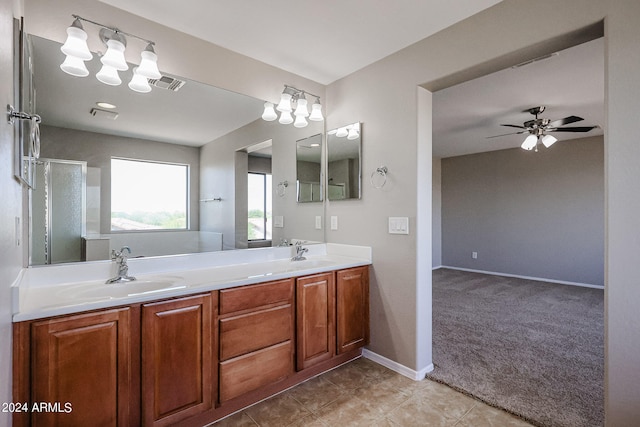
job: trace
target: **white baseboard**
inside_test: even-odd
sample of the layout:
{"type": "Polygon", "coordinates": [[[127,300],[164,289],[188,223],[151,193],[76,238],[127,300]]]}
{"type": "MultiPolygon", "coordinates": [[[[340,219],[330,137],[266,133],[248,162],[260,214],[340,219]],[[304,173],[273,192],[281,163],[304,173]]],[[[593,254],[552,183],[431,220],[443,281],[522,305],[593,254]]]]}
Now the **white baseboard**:
{"type": "Polygon", "coordinates": [[[584,283],[565,281],[556,280],[545,278],[535,277],[504,273],[488,271],[472,269],[449,266],[444,265],[437,268],[445,268],[455,270],[500,276],[518,278],[522,279],[539,281],[551,283],[567,285],[599,289],[604,289],[603,285],[586,284],[584,283]]]}
{"type": "Polygon", "coordinates": [[[439,265],[437,266],[432,266],[432,270],[436,270],[444,267],[442,266],[444,265],[439,265]]]}
{"type": "Polygon", "coordinates": [[[415,381],[420,381],[424,379],[427,373],[431,372],[434,368],[433,364],[430,364],[419,371],[416,371],[367,349],[362,349],[362,356],[394,371],[415,381]]]}

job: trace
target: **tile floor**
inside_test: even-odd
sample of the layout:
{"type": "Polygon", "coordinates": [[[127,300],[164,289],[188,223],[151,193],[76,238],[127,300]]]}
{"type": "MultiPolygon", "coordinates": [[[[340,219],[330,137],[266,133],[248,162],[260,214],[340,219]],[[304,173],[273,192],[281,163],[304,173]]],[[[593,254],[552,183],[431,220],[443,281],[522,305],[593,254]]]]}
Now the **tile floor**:
{"type": "Polygon", "coordinates": [[[211,425],[213,427],[236,426],[259,427],[317,427],[360,426],[373,427],[422,426],[525,427],[531,425],[507,413],[489,406],[441,384],[428,380],[416,382],[409,379],[365,358],[360,358],[317,377],[211,425]]]}

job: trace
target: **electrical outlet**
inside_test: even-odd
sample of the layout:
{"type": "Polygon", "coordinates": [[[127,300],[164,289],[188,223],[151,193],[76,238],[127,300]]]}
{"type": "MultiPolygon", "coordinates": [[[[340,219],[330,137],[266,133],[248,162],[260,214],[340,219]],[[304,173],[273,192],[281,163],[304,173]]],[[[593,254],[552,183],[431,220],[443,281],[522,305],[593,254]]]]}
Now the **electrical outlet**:
{"type": "Polygon", "coordinates": [[[472,259],[477,259],[478,257],[478,252],[474,252],[476,251],[472,252],[472,259]]]}
{"type": "Polygon", "coordinates": [[[331,216],[331,230],[338,230],[338,217],[336,216],[331,216]]]}
{"type": "Polygon", "coordinates": [[[315,216],[315,229],[319,229],[318,230],[322,229],[322,217],[320,216],[315,216]]]}

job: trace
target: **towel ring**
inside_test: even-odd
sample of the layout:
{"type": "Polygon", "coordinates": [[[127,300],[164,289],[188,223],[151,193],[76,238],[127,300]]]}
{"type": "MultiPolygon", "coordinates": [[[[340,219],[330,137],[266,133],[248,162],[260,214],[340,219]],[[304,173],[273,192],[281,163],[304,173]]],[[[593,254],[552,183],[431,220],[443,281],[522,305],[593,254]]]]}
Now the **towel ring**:
{"type": "Polygon", "coordinates": [[[372,172],[370,179],[371,184],[374,188],[379,189],[383,188],[387,181],[387,177],[388,169],[386,166],[381,166],[372,172]]]}
{"type": "Polygon", "coordinates": [[[288,181],[284,181],[277,184],[276,193],[279,197],[283,197],[284,196],[286,192],[286,188],[289,186],[288,181]]]}

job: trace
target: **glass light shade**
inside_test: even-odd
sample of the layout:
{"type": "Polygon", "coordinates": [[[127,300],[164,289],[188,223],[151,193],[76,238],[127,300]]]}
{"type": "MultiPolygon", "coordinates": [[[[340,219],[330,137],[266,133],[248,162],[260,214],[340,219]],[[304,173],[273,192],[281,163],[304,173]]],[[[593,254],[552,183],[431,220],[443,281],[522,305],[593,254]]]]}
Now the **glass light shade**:
{"type": "Polygon", "coordinates": [[[350,140],[354,140],[358,138],[359,136],[359,131],[352,127],[348,131],[347,139],[350,140]]]}
{"type": "Polygon", "coordinates": [[[64,72],[73,76],[80,77],[85,77],[89,75],[89,72],[85,65],[83,60],[73,56],[67,55],[65,61],[59,66],[64,72]]]}
{"type": "Polygon", "coordinates": [[[139,68],[135,67],[133,71],[133,76],[131,80],[128,85],[131,90],[142,93],[149,93],[152,89],[148,82],[147,78],[139,73],[139,68]]]}
{"type": "Polygon", "coordinates": [[[290,112],[286,111],[282,111],[280,116],[279,123],[284,124],[289,124],[293,122],[294,121],[292,116],[290,112]]]}
{"type": "Polygon", "coordinates": [[[61,48],[61,50],[65,55],[74,57],[83,61],[91,60],[93,57],[87,45],[87,34],[81,27],[79,28],[75,26],[71,26],[66,29],[68,35],[64,44],[61,48]]]}
{"type": "Polygon", "coordinates": [[[307,126],[309,124],[308,123],[304,115],[296,115],[294,126],[297,128],[302,128],[307,126]]]}
{"type": "Polygon", "coordinates": [[[141,61],[138,67],[138,74],[150,79],[157,79],[161,78],[161,74],[158,69],[157,64],[157,55],[152,51],[148,50],[144,50],[141,54],[141,61]]]}
{"type": "Polygon", "coordinates": [[[338,137],[345,137],[348,135],[348,131],[345,126],[337,130],[336,135],[338,137]]]}
{"type": "Polygon", "coordinates": [[[270,102],[265,102],[264,105],[264,111],[262,115],[262,119],[266,121],[272,121],[276,119],[277,119],[277,114],[274,108],[274,104],[270,102]]]}
{"type": "Polygon", "coordinates": [[[290,94],[286,93],[282,93],[281,95],[281,99],[279,103],[276,108],[278,111],[285,112],[292,112],[291,100],[292,96],[290,94]]]}
{"type": "Polygon", "coordinates": [[[105,64],[101,69],[96,75],[96,78],[103,83],[114,86],[120,85],[122,82],[118,74],[118,70],[111,66],[105,64]]]}
{"type": "Polygon", "coordinates": [[[103,64],[110,66],[119,71],[124,71],[128,69],[128,64],[127,64],[124,56],[125,46],[122,42],[114,39],[111,39],[106,42],[108,48],[104,56],[100,59],[103,64]]]}
{"type": "Polygon", "coordinates": [[[542,138],[542,142],[544,145],[544,146],[548,148],[556,142],[557,142],[557,138],[551,135],[544,135],[542,138]]]}
{"type": "Polygon", "coordinates": [[[298,99],[297,104],[296,111],[295,109],[294,115],[297,116],[307,117],[309,116],[309,112],[307,106],[308,101],[304,98],[302,97],[298,99]]]}
{"type": "Polygon", "coordinates": [[[322,105],[318,102],[312,104],[311,115],[310,113],[309,120],[316,121],[320,121],[324,120],[321,109],[322,109],[322,105]]]}
{"type": "Polygon", "coordinates": [[[521,148],[525,149],[526,150],[532,150],[537,144],[538,137],[535,135],[529,135],[523,142],[521,146],[521,148]]]}

